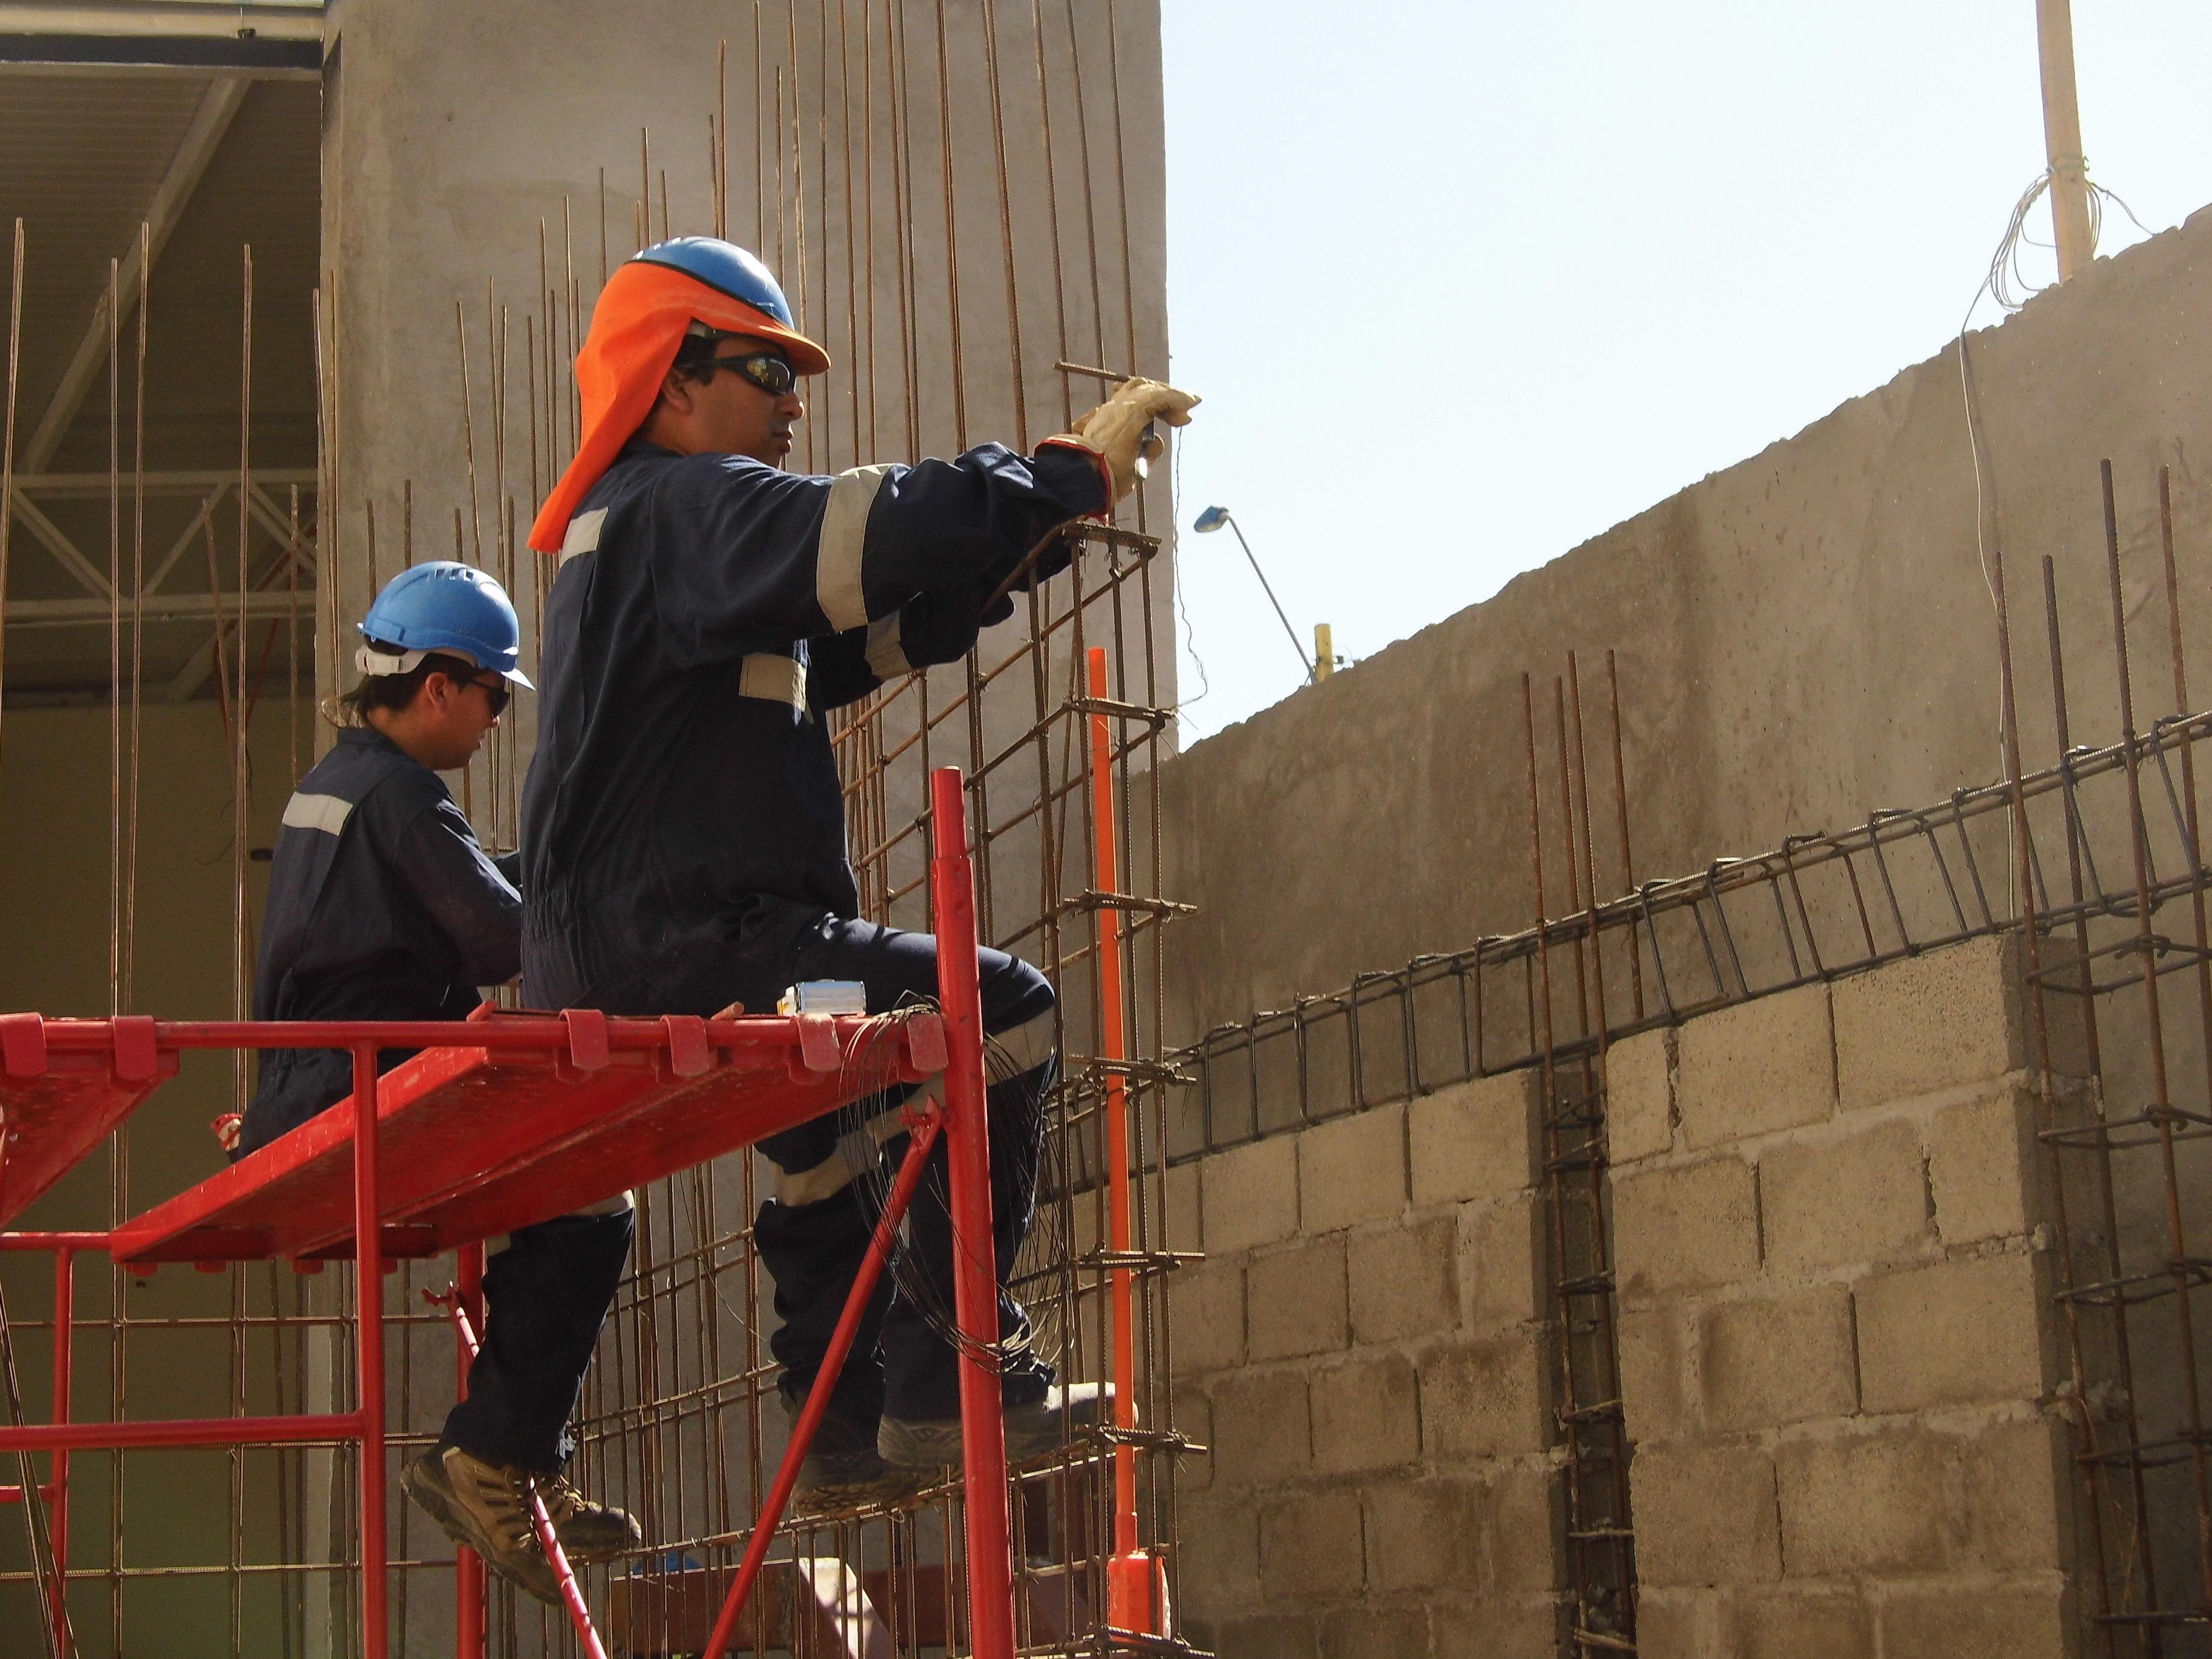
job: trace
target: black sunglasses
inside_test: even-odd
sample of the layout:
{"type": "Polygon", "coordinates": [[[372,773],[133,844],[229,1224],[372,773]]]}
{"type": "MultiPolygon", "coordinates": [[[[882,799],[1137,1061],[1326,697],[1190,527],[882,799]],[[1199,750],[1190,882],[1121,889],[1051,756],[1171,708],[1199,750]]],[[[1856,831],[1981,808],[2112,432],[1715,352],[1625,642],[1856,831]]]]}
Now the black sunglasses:
{"type": "Polygon", "coordinates": [[[695,372],[701,383],[709,382],[717,369],[731,369],[772,397],[784,397],[794,390],[798,376],[793,368],[781,356],[771,352],[756,352],[734,356],[709,358],[698,364],[695,372]]]}
{"type": "Polygon", "coordinates": [[[501,716],[512,701],[513,685],[503,677],[495,677],[490,679],[473,678],[465,683],[485,692],[491,714],[495,719],[501,716]]]}

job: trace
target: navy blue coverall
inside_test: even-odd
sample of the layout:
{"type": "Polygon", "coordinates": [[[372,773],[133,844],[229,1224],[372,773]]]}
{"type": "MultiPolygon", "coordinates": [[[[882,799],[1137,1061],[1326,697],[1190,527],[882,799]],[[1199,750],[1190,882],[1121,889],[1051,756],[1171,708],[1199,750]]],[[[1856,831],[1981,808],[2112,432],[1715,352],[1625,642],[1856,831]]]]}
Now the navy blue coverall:
{"type": "MultiPolygon", "coordinates": [[[[520,857],[489,858],[441,781],[379,732],[349,729],[305,777],[287,805],[274,854],[253,1002],[256,1019],[463,1020],[480,1000],[478,988],[511,980],[519,966],[522,902],[514,882],[520,857]]],[[[565,1426],[627,1255],[633,1219],[628,1213],[566,1217],[516,1231],[486,1265],[487,1319],[482,1351],[471,1370],[469,1395],[448,1417],[444,1438],[481,1459],[547,1473],[559,1468],[571,1450],[565,1426]]],[[[351,1093],[351,1059],[345,1050],[265,1050],[235,1158],[246,1158],[351,1093]]],[[[378,1062],[387,1072],[413,1051],[386,1049],[378,1062]]]]}
{"type": "MultiPolygon", "coordinates": [[[[681,456],[635,439],[589,493],[570,525],[547,611],[538,744],[523,798],[525,995],[534,1006],[590,1006],[623,1014],[714,1013],[734,1001],[764,1012],[794,982],[823,978],[861,981],[871,1012],[936,994],[935,940],[862,922],[847,849],[842,787],[823,716],[914,668],[957,660],[973,647],[988,597],[1052,530],[1109,502],[1096,457],[1079,447],[1047,444],[1031,459],[989,444],[953,459],[808,477],[732,454],[681,456]]],[[[872,1231],[886,1160],[904,1150],[889,1102],[878,1098],[768,1139],[759,1147],[782,1173],[755,1227],[783,1325],[772,1341],[787,1400],[810,1389],[872,1231]]],[[[1052,1078],[1054,994],[1041,974],[1013,957],[983,952],[982,1008],[1003,1079],[988,1091],[997,1256],[1002,1285],[1033,1213],[1042,1093],[1052,1078]]],[[[885,1279],[840,1380],[821,1446],[872,1445],[878,1416],[940,1420],[958,1415],[956,1352],[915,1301],[885,1279]]],[[[930,1303],[953,1304],[942,1146],[913,1204],[906,1250],[930,1303]]],[[[1024,1347],[1026,1316],[1001,1292],[1007,1402],[1041,1400],[1054,1373],[1024,1347]]],[[[1035,575],[1066,566],[1056,544],[1035,575]]]]}

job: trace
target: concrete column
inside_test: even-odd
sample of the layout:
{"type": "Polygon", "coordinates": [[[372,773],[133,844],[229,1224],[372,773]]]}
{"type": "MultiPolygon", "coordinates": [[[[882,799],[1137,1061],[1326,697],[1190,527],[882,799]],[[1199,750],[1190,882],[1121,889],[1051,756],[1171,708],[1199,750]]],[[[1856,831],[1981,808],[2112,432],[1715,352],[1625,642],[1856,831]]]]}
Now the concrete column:
{"type": "MultiPolygon", "coordinates": [[[[458,12],[385,0],[336,0],[330,9],[324,147],[325,376],[334,380],[337,581],[341,661],[333,678],[327,612],[319,690],[349,681],[350,626],[371,591],[367,514],[374,507],[378,577],[399,568],[403,491],[411,490],[414,556],[453,556],[457,508],[468,556],[493,560],[511,497],[518,544],[574,436],[563,413],[532,470],[525,321],[538,347],[541,402],[549,358],[564,404],[569,358],[605,268],[635,250],[641,193],[649,195],[650,238],[714,229],[708,118],[718,112],[717,45],[727,41],[727,234],[775,266],[802,323],[838,360],[832,374],[810,383],[810,415],[794,463],[818,471],[954,450],[990,438],[1034,443],[1097,400],[1097,382],[1055,371],[1058,360],[1165,374],[1164,148],[1157,0],[1043,6],[1042,53],[1030,7],[950,0],[940,44],[934,7],[860,0],[767,0],[755,10],[696,0],[617,9],[573,0],[495,0],[458,12]],[[489,360],[504,307],[508,368],[500,388],[489,360]],[[495,404],[506,420],[503,466],[495,466],[495,404]],[[468,359],[468,422],[463,422],[462,338],[468,359]],[[547,352],[545,285],[557,291],[547,352]]],[[[1162,530],[1169,509],[1164,478],[1152,485],[1145,510],[1162,530]]],[[[535,596],[524,556],[517,583],[527,633],[535,596]]]]}

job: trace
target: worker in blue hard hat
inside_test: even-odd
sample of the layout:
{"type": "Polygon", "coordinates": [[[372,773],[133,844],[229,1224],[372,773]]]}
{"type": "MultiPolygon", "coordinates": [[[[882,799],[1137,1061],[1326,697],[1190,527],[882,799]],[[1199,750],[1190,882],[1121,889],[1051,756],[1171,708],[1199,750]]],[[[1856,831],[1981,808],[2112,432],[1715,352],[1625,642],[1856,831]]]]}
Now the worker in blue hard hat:
{"type": "MultiPolygon", "coordinates": [[[[878,1013],[937,994],[936,941],[860,920],[828,713],[921,667],[959,660],[1024,589],[1067,565],[1057,532],[1073,520],[1106,514],[1140,477],[1148,426],[1184,423],[1195,398],[1154,381],[1129,381],[1103,406],[1026,455],[989,443],[953,458],[810,477],[783,471],[804,410],[800,380],[829,368],[828,354],[799,331],[774,276],[747,252],[716,239],[685,237],[648,247],[618,269],[599,297],[576,368],[586,424],[576,457],[537,518],[531,544],[561,559],[546,614],[537,751],[523,796],[524,993],[532,1004],[652,1015],[775,1008],[786,988],[816,980],[858,981],[878,1013]]],[[[898,1280],[879,1288],[799,1477],[803,1502],[816,1510],[913,1489],[960,1462],[950,1232],[942,1170],[917,1189],[898,1280]]],[[[772,1340],[785,1406],[794,1413],[811,1391],[870,1237],[889,1165],[904,1145],[896,1101],[878,1097],[761,1142],[779,1176],[754,1228],[781,1322],[772,1340]]],[[[1009,955],[983,951],[981,991],[999,1079],[988,1090],[995,1253],[1002,1287],[1032,1217],[1045,1091],[1056,1066],[1054,993],[1040,973],[1009,955]]],[[[1024,1312],[1001,1290],[1008,1450],[1018,1460],[1058,1450],[1073,1403],[1030,1346],[1024,1312]]]]}
{"type": "MultiPolygon", "coordinates": [[[[519,967],[521,902],[516,857],[490,858],[438,774],[465,765],[527,678],[519,668],[519,620],[500,584],[469,565],[441,561],[405,569],[379,593],[360,625],[359,683],[337,701],[346,724],[287,803],[274,853],[255,988],[256,1019],[463,1020],[481,1001],[480,988],[513,980],[519,967]]],[[[590,1560],[634,1547],[639,1530],[625,1514],[587,1503],[559,1477],[562,1433],[627,1255],[632,1223],[626,1200],[601,1214],[568,1217],[517,1231],[486,1266],[487,1330],[465,1401],[453,1410],[428,1470],[409,1469],[408,1489],[505,1576],[556,1603],[558,1586],[529,1528],[526,1466],[569,1553],[590,1560]]],[[[344,1050],[267,1050],[233,1156],[246,1158],[349,1094],[352,1061],[344,1050]]],[[[379,1055],[385,1071],[409,1057],[396,1048],[379,1055]]]]}

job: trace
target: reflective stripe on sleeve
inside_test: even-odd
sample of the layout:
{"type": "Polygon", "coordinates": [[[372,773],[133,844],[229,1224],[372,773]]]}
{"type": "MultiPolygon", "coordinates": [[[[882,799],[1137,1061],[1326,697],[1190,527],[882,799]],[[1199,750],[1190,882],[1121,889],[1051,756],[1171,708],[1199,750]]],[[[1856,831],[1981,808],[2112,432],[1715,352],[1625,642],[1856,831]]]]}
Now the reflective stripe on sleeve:
{"type": "Polygon", "coordinates": [[[836,476],[825,508],[817,544],[817,600],[832,631],[842,632],[867,623],[862,576],[866,527],[872,502],[891,466],[884,464],[853,469],[836,476]]]}
{"type": "Polygon", "coordinates": [[[807,707],[805,665],[791,657],[775,653],[752,653],[742,659],[739,684],[739,696],[787,705],[803,712],[807,707]]]}
{"type": "Polygon", "coordinates": [[[868,624],[865,660],[878,679],[886,682],[915,672],[902,648],[902,615],[896,612],[868,624]]]}
{"type": "Polygon", "coordinates": [[[570,520],[558,557],[562,564],[580,554],[596,550],[608,509],[601,508],[576,515],[570,520]]]}
{"type": "Polygon", "coordinates": [[[336,796],[295,793],[288,802],[280,822],[286,827],[323,831],[335,836],[340,833],[353,808],[353,804],[336,796]]]}

